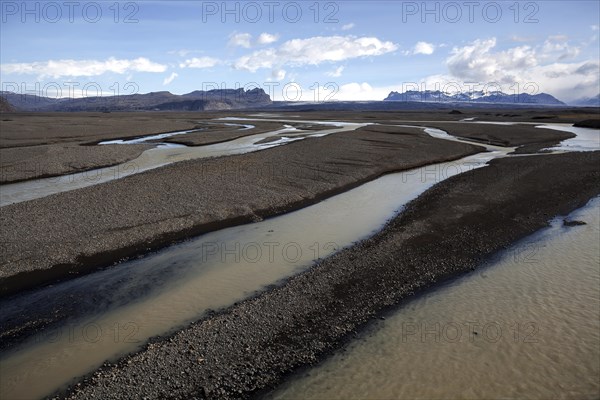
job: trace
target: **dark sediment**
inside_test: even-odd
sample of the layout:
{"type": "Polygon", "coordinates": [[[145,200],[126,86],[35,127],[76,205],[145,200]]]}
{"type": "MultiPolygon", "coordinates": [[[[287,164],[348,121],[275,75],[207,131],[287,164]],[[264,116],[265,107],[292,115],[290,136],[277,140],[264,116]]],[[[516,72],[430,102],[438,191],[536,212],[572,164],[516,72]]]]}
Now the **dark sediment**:
{"type": "MultiPolygon", "coordinates": [[[[36,178],[66,174],[112,165],[116,159],[128,161],[136,157],[138,153],[131,149],[104,154],[99,153],[90,158],[88,150],[76,148],[103,140],[130,138],[161,133],[193,129],[198,126],[206,127],[206,123],[216,118],[233,116],[248,117],[247,113],[227,112],[194,112],[108,113],[92,112],[66,113],[12,113],[0,120],[0,149],[16,148],[12,154],[17,155],[18,164],[3,154],[0,158],[0,184],[36,178]],[[39,150],[26,150],[31,146],[50,146],[44,151],[50,157],[38,158],[39,150]],[[61,150],[65,158],[57,156],[61,150]],[[128,156],[122,152],[131,152],[128,156]]],[[[537,121],[571,123],[581,121],[597,121],[597,109],[574,108],[556,109],[534,109],[519,108],[508,114],[506,109],[500,111],[491,109],[465,109],[463,114],[449,114],[447,110],[407,111],[385,112],[378,111],[362,112],[311,112],[281,113],[281,118],[303,120],[370,121],[382,123],[401,123],[405,121],[431,121],[458,120],[466,117],[492,121],[537,121]]],[[[164,141],[193,146],[212,144],[264,131],[277,126],[276,121],[247,122],[256,126],[256,130],[241,131],[234,128],[215,125],[208,131],[170,138],[164,141]]],[[[290,124],[302,129],[322,129],[322,126],[299,122],[290,124]]],[[[493,143],[495,139],[476,133],[471,138],[493,143]]],[[[502,132],[502,127],[498,128],[488,125],[487,130],[502,132]]],[[[537,148],[531,147],[530,152],[535,152],[537,148]]],[[[459,136],[460,132],[450,132],[459,136]]],[[[274,118],[267,114],[265,118],[274,118]]],[[[223,121],[233,123],[237,121],[223,121]]]]}
{"type": "Polygon", "coordinates": [[[109,146],[102,148],[85,146],[91,142],[190,129],[197,123],[186,116],[145,115],[138,113],[113,113],[109,114],[97,113],[13,113],[10,117],[0,121],[0,184],[12,183],[32,179],[57,176],[85,171],[96,168],[107,167],[132,160],[150,146],[138,145],[126,147],[109,146]]]}
{"type": "MultiPolygon", "coordinates": [[[[213,144],[228,141],[247,136],[273,131],[273,132],[284,128],[284,123],[271,121],[243,120],[234,120],[222,121],[225,123],[254,125],[256,128],[245,130],[235,129],[232,127],[224,125],[217,125],[218,121],[204,125],[205,131],[196,133],[192,133],[181,136],[172,137],[164,139],[161,141],[192,146],[197,146],[213,144]]],[[[308,131],[332,129],[339,127],[334,125],[312,124],[297,122],[286,122],[285,125],[290,125],[300,130],[292,133],[297,134],[301,131],[308,131]]],[[[256,143],[260,144],[269,142],[266,138],[262,141],[256,143]]]]}
{"type": "Polygon", "coordinates": [[[122,145],[85,146],[74,144],[54,144],[0,149],[0,172],[0,184],[14,183],[27,180],[45,178],[86,171],[97,168],[112,166],[126,162],[136,158],[144,151],[153,147],[149,144],[122,145]]]}
{"type": "Polygon", "coordinates": [[[590,120],[585,120],[576,122],[574,125],[576,127],[591,128],[596,129],[600,129],[600,119],[588,119],[590,120]]]}
{"type": "Polygon", "coordinates": [[[563,225],[569,227],[577,226],[586,225],[586,222],[577,220],[565,220],[567,219],[563,220],[563,225]]]}
{"type": "Polygon", "coordinates": [[[275,131],[283,128],[283,124],[275,122],[236,121],[224,121],[224,123],[234,123],[255,125],[255,128],[247,130],[225,125],[219,125],[215,120],[215,123],[205,124],[198,125],[205,130],[193,133],[161,139],[162,142],[165,142],[190,146],[200,146],[220,143],[237,139],[243,137],[271,131],[275,131]]]}
{"type": "Polygon", "coordinates": [[[202,130],[179,136],[159,140],[161,141],[196,146],[214,144],[264,132],[280,129],[283,125],[275,122],[256,122],[254,129],[242,130],[238,127],[225,125],[236,121],[209,121],[217,116],[209,114],[119,113],[26,114],[16,113],[11,118],[0,121],[0,184],[14,183],[26,180],[60,176],[115,165],[133,160],[144,151],[155,145],[151,143],[133,145],[95,146],[100,141],[120,139],[131,139],[166,133],[197,129],[202,130]]]}
{"type": "Polygon", "coordinates": [[[40,145],[86,143],[103,140],[138,137],[142,135],[147,135],[191,129],[195,127],[199,120],[206,118],[203,114],[194,113],[180,114],[158,113],[112,113],[108,114],[100,113],[12,113],[9,119],[0,121],[0,148],[35,146],[40,145]]]}
{"type": "Polygon", "coordinates": [[[510,147],[523,146],[529,151],[554,145],[566,139],[576,137],[572,133],[536,127],[528,124],[502,125],[471,122],[453,123],[448,123],[435,122],[431,123],[416,123],[416,125],[422,125],[434,127],[445,131],[454,136],[465,138],[490,145],[510,147]]]}
{"type": "Polygon", "coordinates": [[[115,365],[107,364],[61,396],[71,398],[246,398],[254,396],[275,385],[296,369],[314,363],[341,346],[368,321],[419,291],[471,270],[515,241],[540,229],[555,215],[564,215],[582,206],[591,198],[600,193],[600,152],[591,152],[496,159],[486,168],[473,170],[443,181],[412,202],[378,234],[326,259],[282,285],[197,322],[168,338],[156,338],[142,351],[125,358],[115,365]]]}
{"type": "Polygon", "coordinates": [[[186,238],[225,227],[253,221],[304,207],[390,172],[413,168],[436,162],[452,160],[480,151],[480,147],[434,139],[416,129],[371,126],[363,130],[336,134],[320,138],[312,138],[267,150],[243,155],[183,162],[98,185],[3,207],[0,216],[0,243],[2,247],[0,266],[0,295],[6,295],[42,284],[92,271],[131,256],[142,254],[186,238]]]}

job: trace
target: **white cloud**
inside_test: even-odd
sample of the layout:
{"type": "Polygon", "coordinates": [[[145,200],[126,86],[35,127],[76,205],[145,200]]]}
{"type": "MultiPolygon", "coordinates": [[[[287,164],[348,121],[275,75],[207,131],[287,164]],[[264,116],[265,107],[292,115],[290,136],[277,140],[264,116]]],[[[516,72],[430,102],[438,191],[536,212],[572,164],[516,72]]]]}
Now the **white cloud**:
{"type": "Polygon", "coordinates": [[[383,86],[377,87],[373,86],[367,82],[352,82],[339,86],[332,84],[327,84],[323,86],[319,86],[316,92],[314,87],[303,87],[301,101],[316,101],[320,102],[329,101],[380,101],[387,97],[390,92],[397,89],[398,86],[383,86]]]}
{"type": "Polygon", "coordinates": [[[261,45],[274,43],[275,42],[279,39],[279,36],[275,34],[263,33],[261,33],[257,39],[257,43],[261,45]]]}
{"type": "Polygon", "coordinates": [[[389,86],[375,87],[367,82],[354,82],[342,85],[333,93],[329,91],[329,96],[326,95],[324,91],[321,92],[320,99],[326,99],[342,101],[380,101],[387,97],[392,90],[397,90],[397,86],[389,86]]]}
{"type": "Polygon", "coordinates": [[[355,26],[355,24],[353,23],[349,23],[344,25],[340,28],[344,31],[350,30],[354,28],[355,26]]]}
{"type": "Polygon", "coordinates": [[[340,77],[345,68],[344,66],[339,66],[339,67],[332,71],[326,73],[327,76],[334,77],[340,77]]]}
{"type": "Polygon", "coordinates": [[[435,47],[433,44],[421,41],[414,46],[413,54],[419,54],[430,55],[434,53],[435,47]]]}
{"type": "MultiPolygon", "coordinates": [[[[334,99],[339,100],[346,100],[348,101],[366,99],[364,100],[373,99],[373,88],[368,82],[358,83],[354,82],[340,86],[339,91],[334,97],[334,99]]],[[[380,99],[378,98],[377,100],[382,100],[380,99]]]]}
{"type": "Polygon", "coordinates": [[[488,85],[496,90],[501,90],[507,93],[525,93],[534,94],[544,92],[551,94],[564,101],[569,101],[576,97],[593,96],[599,92],[600,68],[597,61],[588,61],[569,63],[560,61],[579,52],[577,48],[569,46],[565,37],[551,37],[542,44],[535,47],[527,46],[519,46],[500,51],[495,51],[496,39],[477,40],[463,47],[454,48],[446,61],[449,74],[430,76],[424,80],[428,90],[436,90],[435,83],[439,86],[456,84],[466,88],[482,89],[488,85]]]}
{"type": "Polygon", "coordinates": [[[596,96],[600,90],[600,65],[597,61],[587,61],[575,63],[555,63],[536,67],[531,70],[524,73],[525,77],[530,81],[536,83],[540,89],[540,91],[549,93],[564,101],[569,101],[576,98],[596,96]]]}
{"type": "Polygon", "coordinates": [[[171,83],[174,79],[178,77],[178,74],[174,72],[169,75],[171,76],[166,77],[163,82],[163,85],[167,85],[171,83]]]}
{"type": "Polygon", "coordinates": [[[334,36],[328,37],[315,37],[304,39],[295,39],[285,42],[280,47],[260,50],[239,58],[234,65],[235,69],[253,71],[263,68],[271,68],[275,66],[292,65],[296,66],[305,65],[317,65],[323,62],[332,62],[361,57],[382,55],[397,50],[397,45],[391,42],[383,42],[374,37],[334,36]]]}
{"type": "Polygon", "coordinates": [[[590,28],[594,31],[598,31],[600,29],[599,25],[591,25],[590,28]]]}
{"type": "Polygon", "coordinates": [[[75,60],[71,59],[59,60],[52,60],[28,63],[13,63],[1,65],[2,71],[7,74],[28,74],[37,75],[41,78],[50,77],[54,78],[67,77],[90,76],[98,76],[108,72],[123,74],[131,72],[163,72],[167,70],[167,66],[153,62],[146,58],[142,57],[130,60],[126,59],[116,59],[112,57],[104,61],[96,60],[75,60]]]}
{"type": "Polygon", "coordinates": [[[218,64],[219,60],[215,58],[209,57],[203,57],[197,58],[193,57],[195,58],[188,59],[183,62],[179,64],[180,68],[209,68],[214,66],[218,64]]]}
{"type": "Polygon", "coordinates": [[[472,44],[459,48],[454,48],[450,57],[445,61],[451,75],[467,81],[482,82],[495,82],[504,83],[514,81],[516,72],[538,65],[534,50],[529,46],[521,46],[495,53],[491,50],[496,46],[496,38],[485,40],[475,40],[472,44]]]}
{"type": "MultiPolygon", "coordinates": [[[[407,56],[422,54],[423,55],[430,55],[434,53],[435,49],[436,46],[434,44],[422,41],[418,41],[415,45],[411,50],[406,50],[401,53],[407,56]]],[[[441,45],[438,47],[445,47],[445,45],[441,45]]]]}
{"type": "Polygon", "coordinates": [[[260,34],[256,40],[253,40],[253,36],[249,33],[237,33],[235,32],[230,35],[228,45],[234,47],[238,47],[249,48],[253,47],[257,45],[262,45],[271,44],[279,40],[279,35],[264,32],[260,34]]]}
{"type": "Polygon", "coordinates": [[[325,85],[321,85],[316,88],[314,86],[304,87],[297,83],[293,82],[286,85],[286,89],[277,88],[270,94],[275,101],[305,101],[309,102],[340,101],[380,100],[385,98],[393,88],[387,87],[374,88],[368,82],[357,83],[355,82],[346,84],[341,86],[331,83],[325,85]]]}
{"type": "Polygon", "coordinates": [[[271,79],[276,81],[280,81],[286,78],[286,71],[282,69],[275,69],[277,70],[273,70],[271,74],[271,79]]]}
{"type": "Polygon", "coordinates": [[[579,47],[569,45],[567,37],[563,36],[550,36],[543,44],[541,57],[547,59],[564,60],[569,58],[573,58],[579,55],[580,51],[579,47]]]}
{"type": "Polygon", "coordinates": [[[232,33],[234,34],[230,35],[230,39],[228,43],[229,46],[238,47],[250,48],[251,46],[252,35],[248,33],[232,33]]]}

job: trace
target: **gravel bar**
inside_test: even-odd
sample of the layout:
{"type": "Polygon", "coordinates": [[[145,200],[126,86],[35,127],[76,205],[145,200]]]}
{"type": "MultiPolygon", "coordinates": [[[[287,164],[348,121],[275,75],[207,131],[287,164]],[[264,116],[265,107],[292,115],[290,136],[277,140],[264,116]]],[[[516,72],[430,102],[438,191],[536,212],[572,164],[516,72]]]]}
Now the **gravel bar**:
{"type": "Polygon", "coordinates": [[[315,363],[341,347],[373,318],[393,309],[405,299],[420,291],[472,270],[512,243],[546,226],[552,217],[566,214],[585,205],[587,201],[600,193],[600,152],[519,157],[496,159],[487,167],[466,172],[439,183],[412,202],[379,233],[316,264],[308,271],[289,279],[286,283],[209,316],[168,337],[155,338],[141,351],[126,357],[115,364],[109,363],[57,396],[72,399],[126,399],[130,398],[219,399],[250,398],[260,396],[298,369],[315,363]]]}
{"type": "Polygon", "coordinates": [[[190,237],[229,226],[255,221],[310,205],[390,172],[414,168],[433,163],[452,160],[481,151],[482,147],[431,138],[417,128],[370,126],[357,131],[340,133],[318,138],[311,138],[267,150],[236,156],[181,162],[109,182],[3,207],[0,216],[0,296],[6,295],[108,266],[125,258],[140,255],[190,237]]]}

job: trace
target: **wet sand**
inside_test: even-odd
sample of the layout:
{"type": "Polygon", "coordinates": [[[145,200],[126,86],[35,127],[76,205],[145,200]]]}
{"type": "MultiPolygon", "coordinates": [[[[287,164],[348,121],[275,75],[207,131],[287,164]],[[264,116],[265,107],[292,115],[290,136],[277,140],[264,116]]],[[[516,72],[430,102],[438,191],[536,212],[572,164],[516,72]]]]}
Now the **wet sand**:
{"type": "Polygon", "coordinates": [[[3,379],[0,396],[33,398],[47,395],[71,382],[74,376],[81,376],[97,369],[106,360],[114,360],[139,349],[151,337],[170,334],[205,315],[210,310],[228,307],[271,285],[304,271],[320,258],[325,258],[340,248],[347,247],[376,233],[409,202],[437,182],[462,171],[483,167],[489,160],[507,153],[502,151],[480,153],[453,161],[386,175],[313,205],[263,221],[229,228],[205,234],[121,265],[0,301],[0,308],[5,309],[0,319],[0,350],[19,346],[5,353],[3,379]],[[65,329],[76,333],[90,325],[90,319],[105,332],[112,330],[115,324],[139,327],[134,335],[138,343],[114,342],[107,334],[98,341],[76,341],[66,337],[47,340],[65,329]],[[239,249],[240,258],[212,252],[213,245],[225,249],[239,249]],[[255,256],[251,256],[247,243],[257,244],[255,256]],[[270,252],[265,245],[284,246],[270,252]],[[35,335],[24,344],[29,333],[35,335]]]}
{"type": "MultiPolygon", "coordinates": [[[[247,397],[261,393],[298,368],[311,364],[345,343],[366,322],[415,293],[480,265],[485,259],[516,240],[544,226],[551,217],[577,208],[599,192],[599,152],[513,158],[494,161],[491,166],[457,176],[431,189],[391,223],[381,233],[326,260],[280,287],[215,314],[168,338],[157,338],[142,352],[122,361],[116,366],[108,365],[73,392],[73,396],[128,397],[134,395],[197,397],[247,397]]],[[[359,131],[306,140],[252,154],[180,163],[93,187],[4,207],[0,216],[0,241],[2,253],[0,272],[1,296],[110,265],[122,258],[142,254],[180,240],[223,227],[256,220],[309,205],[390,172],[457,158],[482,150],[474,146],[433,139],[414,128],[370,126],[359,131]]],[[[277,117],[298,120],[321,119],[400,124],[414,119],[443,121],[473,118],[511,120],[513,116],[490,116],[487,112],[475,115],[438,113],[296,113],[277,117]]],[[[496,124],[478,140],[538,146],[547,136],[529,140],[526,136],[539,134],[540,128],[524,127],[518,138],[496,124]]],[[[569,122],[583,118],[579,112],[572,115],[555,113],[547,118],[539,112],[513,117],[536,122],[569,122]]],[[[451,133],[469,138],[470,123],[457,123],[451,133]]],[[[123,138],[100,133],[94,140],[123,138]]],[[[26,146],[42,144],[25,135],[26,146]]]]}
{"type": "Polygon", "coordinates": [[[114,139],[124,137],[131,137],[190,129],[194,128],[197,120],[206,119],[203,113],[181,113],[177,114],[161,113],[85,113],[19,113],[3,114],[0,123],[0,148],[46,145],[61,143],[90,143],[105,139],[114,139]]]}
{"type": "Polygon", "coordinates": [[[309,205],[390,172],[408,169],[436,162],[453,160],[483,150],[477,146],[434,139],[415,128],[397,128],[393,134],[378,131],[374,126],[367,129],[304,140],[280,147],[238,156],[182,162],[102,184],[3,207],[0,216],[0,242],[2,246],[2,258],[0,268],[0,294],[5,295],[110,265],[126,257],[136,256],[186,238],[225,227],[258,220],[309,205]]]}
{"type": "Polygon", "coordinates": [[[272,122],[258,122],[254,129],[242,130],[239,126],[211,121],[216,115],[200,113],[50,113],[43,114],[22,113],[6,114],[0,121],[0,184],[12,183],[26,180],[60,176],[105,167],[113,166],[133,160],[144,151],[157,145],[151,142],[141,145],[118,146],[114,145],[96,146],[99,141],[122,139],[130,139],[144,136],[195,129],[200,130],[180,137],[166,138],[163,142],[196,146],[218,143],[235,139],[241,137],[280,129],[283,124],[272,122]]]}
{"type": "Polygon", "coordinates": [[[599,172],[600,152],[590,152],[495,159],[488,167],[467,172],[440,183],[412,202],[378,234],[322,261],[306,272],[292,278],[282,285],[206,318],[169,337],[154,339],[143,351],[125,358],[116,364],[107,364],[63,395],[69,398],[122,398],[134,396],[186,398],[247,398],[261,394],[298,369],[315,363],[348,341],[373,318],[395,307],[408,297],[475,268],[512,243],[548,225],[548,221],[556,215],[566,215],[600,193],[599,172]]]}
{"type": "MultiPolygon", "coordinates": [[[[134,159],[143,151],[138,148],[108,148],[92,153],[84,146],[107,140],[127,138],[192,129],[196,127],[206,128],[210,120],[225,116],[236,116],[247,117],[248,113],[237,112],[187,113],[154,112],[142,113],[84,113],[4,113],[0,119],[0,183],[16,182],[36,178],[56,176],[111,166],[134,159]]],[[[591,108],[544,110],[536,109],[492,110],[463,109],[463,114],[451,114],[447,111],[353,112],[308,112],[278,113],[290,119],[309,120],[339,120],[398,124],[404,121],[444,121],[448,120],[459,121],[466,118],[491,121],[513,121],[577,123],[581,121],[598,124],[598,117],[591,108]]],[[[212,144],[266,131],[279,129],[281,125],[274,122],[258,123],[254,130],[244,131],[231,127],[213,125],[209,130],[166,139],[166,142],[191,146],[212,144]]],[[[494,132],[481,134],[478,129],[464,127],[456,135],[494,141],[495,131],[502,131],[502,128],[494,128],[494,132]]],[[[298,124],[298,129],[315,129],[305,124],[298,124]]],[[[502,133],[498,143],[507,141],[502,133]]],[[[535,152],[538,148],[530,147],[526,151],[535,152]]]]}
{"type": "Polygon", "coordinates": [[[575,134],[548,129],[540,128],[527,124],[502,125],[471,122],[466,122],[444,123],[440,122],[430,123],[423,123],[415,122],[414,124],[434,127],[445,131],[454,136],[465,138],[491,145],[500,146],[527,146],[528,150],[534,147],[539,148],[550,147],[566,139],[575,137],[575,134]]]}
{"type": "Polygon", "coordinates": [[[105,139],[138,136],[193,128],[196,124],[192,116],[182,115],[131,113],[12,113],[3,115],[0,121],[0,184],[57,176],[119,164],[133,159],[150,147],[145,145],[125,147],[112,146],[100,149],[86,145],[105,139]]]}
{"type": "Polygon", "coordinates": [[[461,113],[456,115],[447,110],[436,111],[432,110],[421,111],[415,110],[401,111],[309,111],[272,112],[276,115],[281,116],[292,115],[300,119],[325,121],[329,120],[360,121],[370,121],[384,124],[397,123],[404,121],[459,121],[472,118],[477,121],[513,122],[518,123],[523,122],[542,123],[575,123],[586,120],[599,120],[598,108],[541,108],[529,109],[525,108],[505,109],[481,109],[456,107],[461,113]]]}
{"type": "MultiPolygon", "coordinates": [[[[251,129],[243,129],[226,125],[222,125],[217,121],[209,123],[200,124],[197,126],[205,130],[180,136],[167,138],[160,141],[189,146],[200,146],[214,144],[237,139],[243,137],[272,131],[276,131],[283,128],[283,124],[275,122],[246,122],[256,126],[251,129]]],[[[221,123],[235,123],[235,121],[224,121],[221,123]]],[[[243,120],[240,124],[246,123],[243,120]]]]}
{"type": "Polygon", "coordinates": [[[358,338],[319,365],[310,368],[292,377],[265,398],[269,400],[298,399],[358,400],[369,399],[408,399],[435,400],[458,399],[592,399],[600,396],[600,204],[600,196],[569,215],[553,219],[551,225],[517,242],[475,271],[413,298],[361,332],[358,338]],[[564,226],[564,221],[585,221],[586,225],[564,226]]]}
{"type": "Polygon", "coordinates": [[[118,165],[137,158],[142,152],[153,147],[152,145],[144,144],[125,146],[112,145],[108,146],[85,146],[74,144],[57,144],[53,145],[28,146],[24,147],[0,148],[0,184],[14,183],[26,180],[60,176],[66,174],[87,171],[97,168],[118,165]]]}

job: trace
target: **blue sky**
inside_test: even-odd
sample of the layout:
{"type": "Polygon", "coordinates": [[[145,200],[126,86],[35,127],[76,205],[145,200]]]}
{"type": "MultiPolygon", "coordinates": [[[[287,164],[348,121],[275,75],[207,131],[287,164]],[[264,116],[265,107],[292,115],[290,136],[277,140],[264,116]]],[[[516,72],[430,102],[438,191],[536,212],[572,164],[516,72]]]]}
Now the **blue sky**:
{"type": "Polygon", "coordinates": [[[422,89],[501,90],[522,93],[548,92],[563,100],[596,95],[599,91],[599,49],[600,1],[440,1],[296,1],[217,2],[207,1],[150,1],[128,2],[102,1],[7,1],[1,0],[1,89],[53,96],[84,95],[163,91],[181,94],[195,90],[262,86],[275,100],[381,100],[392,90],[422,89]]]}

